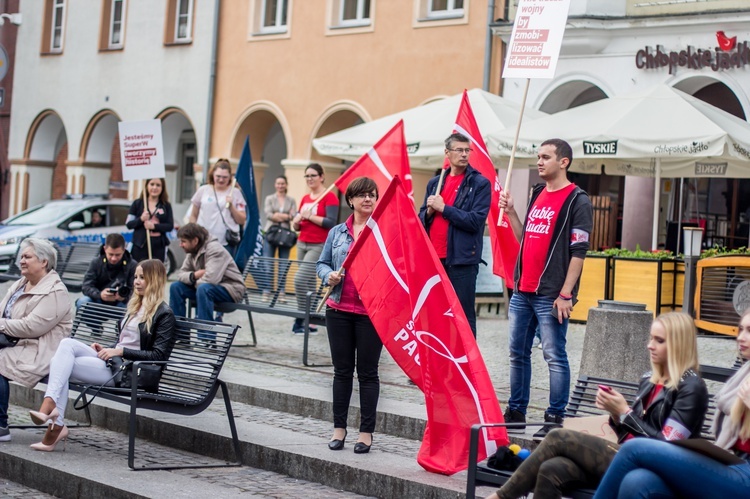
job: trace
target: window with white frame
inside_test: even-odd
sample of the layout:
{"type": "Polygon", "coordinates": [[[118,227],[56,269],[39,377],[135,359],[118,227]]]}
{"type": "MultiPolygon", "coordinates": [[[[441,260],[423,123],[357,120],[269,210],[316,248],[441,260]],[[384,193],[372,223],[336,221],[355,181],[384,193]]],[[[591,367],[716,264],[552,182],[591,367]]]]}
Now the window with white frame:
{"type": "Polygon", "coordinates": [[[64,27],[65,5],[65,0],[54,0],[52,7],[51,20],[51,27],[50,50],[52,52],[61,52],[63,48],[64,38],[64,27]]]}
{"type": "Polygon", "coordinates": [[[448,17],[452,18],[456,17],[460,17],[464,15],[464,0],[428,0],[427,16],[430,18],[444,18],[448,17]]]}
{"type": "Polygon", "coordinates": [[[109,27],[109,34],[108,47],[112,49],[121,48],[123,47],[123,41],[125,17],[125,4],[126,0],[112,0],[111,3],[109,27]]]}
{"type": "Polygon", "coordinates": [[[174,40],[177,42],[181,42],[190,41],[192,36],[193,1],[194,0],[178,0],[177,3],[175,15],[175,23],[174,40]]]}
{"type": "Polygon", "coordinates": [[[263,0],[260,21],[260,32],[265,33],[281,33],[287,31],[288,0],[263,0]]]}
{"type": "Polygon", "coordinates": [[[340,0],[340,8],[339,25],[344,26],[356,26],[368,24],[370,23],[370,0],[340,0]]]}

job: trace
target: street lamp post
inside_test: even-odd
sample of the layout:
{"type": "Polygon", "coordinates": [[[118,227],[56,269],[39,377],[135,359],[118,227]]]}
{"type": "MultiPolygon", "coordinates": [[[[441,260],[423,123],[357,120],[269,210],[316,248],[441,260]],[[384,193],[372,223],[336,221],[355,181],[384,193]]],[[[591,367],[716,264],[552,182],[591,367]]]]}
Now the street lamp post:
{"type": "Polygon", "coordinates": [[[696,274],[696,265],[700,256],[702,243],[703,229],[699,227],[683,227],[683,236],[685,271],[683,303],[682,311],[692,316],[694,315],[694,302],[696,274]]]}

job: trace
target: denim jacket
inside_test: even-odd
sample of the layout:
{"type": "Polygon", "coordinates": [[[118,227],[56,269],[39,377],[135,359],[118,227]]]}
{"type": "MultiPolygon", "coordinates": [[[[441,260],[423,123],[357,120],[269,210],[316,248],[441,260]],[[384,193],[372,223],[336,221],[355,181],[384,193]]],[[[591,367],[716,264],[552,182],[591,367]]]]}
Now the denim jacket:
{"type": "MultiPolygon", "coordinates": [[[[329,232],[321,254],[317,263],[316,268],[317,273],[324,283],[328,285],[328,278],[329,274],[340,269],[348,254],[350,247],[353,242],[353,238],[348,229],[346,221],[333,227],[329,232]]],[[[330,297],[336,303],[340,302],[343,279],[333,290],[330,297]]]]}

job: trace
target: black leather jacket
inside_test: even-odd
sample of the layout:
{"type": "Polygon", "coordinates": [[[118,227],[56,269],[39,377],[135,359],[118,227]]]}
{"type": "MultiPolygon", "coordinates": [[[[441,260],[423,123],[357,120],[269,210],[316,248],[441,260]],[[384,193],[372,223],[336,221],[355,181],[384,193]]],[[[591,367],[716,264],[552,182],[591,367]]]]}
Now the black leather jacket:
{"type": "MultiPolygon", "coordinates": [[[[168,360],[175,342],[175,318],[171,309],[166,303],[162,302],[158,307],[154,315],[152,322],[151,331],[147,330],[145,322],[137,324],[140,334],[140,339],[141,349],[137,350],[125,348],[123,352],[123,358],[126,360],[137,361],[163,361],[168,360]]],[[[126,321],[122,321],[117,324],[118,338],[121,331],[121,324],[126,321]]]]}
{"type": "Polygon", "coordinates": [[[621,423],[610,418],[610,424],[618,435],[618,442],[622,443],[628,434],[662,440],[668,440],[700,437],[708,405],[708,392],[704,380],[690,368],[683,375],[677,389],[662,389],[644,413],[643,407],[644,401],[648,397],[655,385],[650,381],[651,373],[646,373],[641,380],[636,398],[632,406],[632,410],[621,423]]]}

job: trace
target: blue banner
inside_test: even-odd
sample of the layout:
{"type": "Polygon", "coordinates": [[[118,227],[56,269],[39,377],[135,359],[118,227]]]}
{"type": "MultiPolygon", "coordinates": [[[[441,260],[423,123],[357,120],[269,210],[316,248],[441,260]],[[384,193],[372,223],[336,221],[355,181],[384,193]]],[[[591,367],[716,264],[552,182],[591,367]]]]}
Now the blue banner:
{"type": "Polygon", "coordinates": [[[242,239],[235,256],[235,260],[240,270],[244,269],[247,261],[251,256],[261,257],[263,248],[263,235],[261,229],[257,191],[248,136],[245,142],[236,172],[236,178],[245,198],[247,218],[242,239]]]}

